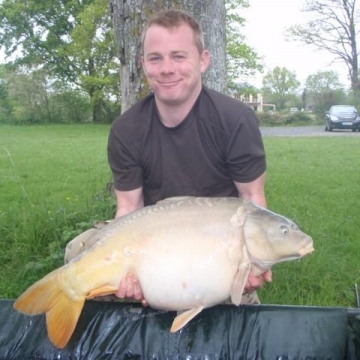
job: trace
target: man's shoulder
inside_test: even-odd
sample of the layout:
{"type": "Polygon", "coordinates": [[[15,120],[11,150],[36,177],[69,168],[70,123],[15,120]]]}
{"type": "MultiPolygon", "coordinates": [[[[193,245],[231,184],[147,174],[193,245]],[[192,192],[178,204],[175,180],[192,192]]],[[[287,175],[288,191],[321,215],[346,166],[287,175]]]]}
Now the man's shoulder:
{"type": "Polygon", "coordinates": [[[114,129],[120,129],[135,128],[139,130],[143,127],[146,127],[146,124],[149,123],[155,110],[155,105],[154,96],[155,95],[151,94],[140,100],[122,114],[115,119],[112,125],[114,129]]]}
{"type": "Polygon", "coordinates": [[[238,100],[230,96],[210,88],[204,86],[202,91],[204,95],[203,98],[204,102],[209,102],[218,108],[225,111],[232,111],[234,110],[243,111],[252,110],[249,106],[238,100]]]}
{"type": "Polygon", "coordinates": [[[201,114],[201,119],[205,120],[206,124],[221,128],[227,132],[232,132],[237,127],[244,123],[251,121],[258,123],[255,113],[249,106],[238,100],[215,90],[204,87],[201,100],[199,106],[199,110],[201,114]]]}

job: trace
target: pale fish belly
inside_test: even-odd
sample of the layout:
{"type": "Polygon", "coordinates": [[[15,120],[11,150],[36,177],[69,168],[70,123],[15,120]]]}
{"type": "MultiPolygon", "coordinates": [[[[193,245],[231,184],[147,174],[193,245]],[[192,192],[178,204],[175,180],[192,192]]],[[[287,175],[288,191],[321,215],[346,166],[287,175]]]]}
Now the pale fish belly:
{"type": "Polygon", "coordinates": [[[144,245],[139,253],[135,271],[141,285],[144,296],[151,307],[167,310],[182,310],[194,308],[200,306],[209,307],[225,301],[229,298],[233,280],[241,261],[237,248],[241,245],[240,229],[213,230],[211,234],[191,231],[187,233],[183,231],[177,234],[158,235],[151,241],[151,245],[144,245]]]}

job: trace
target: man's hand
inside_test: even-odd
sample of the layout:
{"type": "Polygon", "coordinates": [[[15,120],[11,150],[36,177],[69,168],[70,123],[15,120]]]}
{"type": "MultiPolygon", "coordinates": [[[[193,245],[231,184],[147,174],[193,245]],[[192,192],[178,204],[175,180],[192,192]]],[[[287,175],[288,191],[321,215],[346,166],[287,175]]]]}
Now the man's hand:
{"type": "Polygon", "coordinates": [[[148,306],[147,302],[146,301],[143,297],[142,291],[139,283],[137,278],[131,273],[128,273],[125,278],[121,280],[119,288],[115,295],[116,296],[120,298],[126,298],[133,299],[141,301],[144,306],[148,306]]]}
{"type": "Polygon", "coordinates": [[[267,271],[260,275],[261,276],[255,276],[251,271],[250,273],[247,282],[245,286],[245,292],[247,293],[251,293],[260,288],[264,285],[265,282],[272,282],[272,272],[271,270],[267,270],[267,271]]]}

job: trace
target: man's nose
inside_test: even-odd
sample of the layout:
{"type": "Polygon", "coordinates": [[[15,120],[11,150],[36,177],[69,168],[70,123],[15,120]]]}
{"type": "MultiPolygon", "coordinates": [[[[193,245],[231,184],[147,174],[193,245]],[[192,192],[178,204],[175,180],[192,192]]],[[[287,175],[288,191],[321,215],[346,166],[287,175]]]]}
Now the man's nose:
{"type": "Polygon", "coordinates": [[[166,74],[168,73],[172,73],[174,70],[174,64],[172,59],[170,58],[164,58],[162,62],[161,71],[161,72],[166,74]]]}

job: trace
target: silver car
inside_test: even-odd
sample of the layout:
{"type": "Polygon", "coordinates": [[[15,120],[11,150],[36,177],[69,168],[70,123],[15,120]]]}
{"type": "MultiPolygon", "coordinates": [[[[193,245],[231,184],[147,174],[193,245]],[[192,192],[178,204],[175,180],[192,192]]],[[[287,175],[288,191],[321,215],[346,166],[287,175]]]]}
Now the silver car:
{"type": "Polygon", "coordinates": [[[335,105],[330,108],[330,110],[324,114],[326,114],[325,125],[325,131],[331,131],[334,129],[351,129],[354,133],[356,130],[360,131],[360,117],[355,107],[350,105],[335,105]]]}

